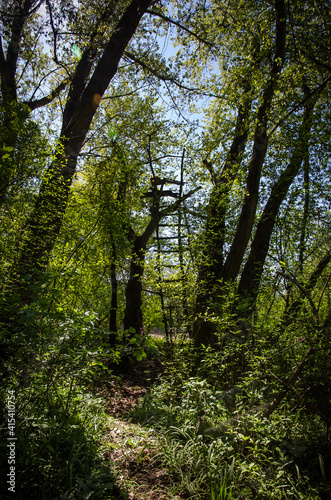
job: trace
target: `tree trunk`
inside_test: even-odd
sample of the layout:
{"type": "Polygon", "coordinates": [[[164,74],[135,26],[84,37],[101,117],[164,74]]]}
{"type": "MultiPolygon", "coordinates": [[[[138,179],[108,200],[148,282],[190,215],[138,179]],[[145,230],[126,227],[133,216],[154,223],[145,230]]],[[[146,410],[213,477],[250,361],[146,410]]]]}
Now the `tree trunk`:
{"type": "MultiPolygon", "coordinates": [[[[197,297],[196,318],[194,328],[194,340],[196,345],[211,345],[217,340],[216,334],[216,324],[203,316],[208,312],[208,305],[212,304],[212,311],[220,316],[220,307],[227,292],[227,285],[235,279],[239,271],[252,230],[258,201],[259,187],[263,164],[268,144],[267,132],[268,116],[271,106],[277,80],[282,69],[285,56],[286,28],[286,12],[284,0],[275,0],[276,34],[274,55],[270,78],[263,92],[262,103],[258,110],[254,138],[252,156],[248,168],[246,193],[232,245],[223,266],[221,248],[215,248],[215,256],[209,255],[210,266],[204,265],[203,274],[199,272],[199,278],[204,284],[197,297]],[[205,284],[209,282],[217,285],[218,290],[212,289],[211,294],[207,292],[205,284]]],[[[212,219],[216,221],[209,230],[219,235],[222,242],[224,237],[224,222],[225,215],[223,206],[222,218],[217,221],[217,210],[227,203],[220,198],[225,193],[221,191],[216,197],[211,199],[211,206],[210,210],[214,213],[212,219]]],[[[237,157],[240,151],[237,146],[237,157]]]]}
{"type": "MultiPolygon", "coordinates": [[[[11,7],[12,11],[12,15],[11,34],[7,49],[6,55],[3,49],[1,35],[0,38],[0,73],[3,120],[1,135],[1,143],[5,147],[14,149],[16,145],[18,132],[20,126],[27,118],[29,114],[28,107],[18,103],[17,98],[17,88],[15,79],[20,45],[22,39],[24,26],[31,13],[35,0],[26,0],[23,2],[13,2],[11,7]]],[[[2,166],[0,174],[0,207],[5,202],[8,189],[14,174],[11,164],[6,168],[6,162],[2,160],[2,166]]]]}
{"type": "Polygon", "coordinates": [[[237,277],[252,230],[257,207],[261,174],[264,161],[268,146],[267,125],[269,120],[268,116],[272,103],[277,81],[281,72],[284,62],[285,57],[286,35],[286,10],[284,0],[275,0],[276,29],[276,34],[274,58],[269,81],[264,91],[261,105],[257,114],[257,122],[255,130],[252,156],[248,168],[248,173],[245,197],[233,241],[228,255],[225,262],[221,278],[226,283],[231,282],[237,277]]]}
{"type": "Polygon", "coordinates": [[[161,218],[160,212],[158,212],[157,207],[154,207],[156,212],[151,218],[146,228],[142,234],[137,236],[131,226],[128,231],[128,239],[132,242],[133,248],[130,269],[130,273],[129,280],[126,287],[126,303],[124,317],[124,329],[133,328],[136,333],[139,333],[143,327],[142,308],[142,280],[144,272],[145,257],[147,245],[149,240],[153,234],[161,218]]]}
{"type": "Polygon", "coordinates": [[[257,227],[253,241],[251,245],[250,253],[242,273],[238,289],[239,299],[239,307],[241,302],[245,304],[245,311],[240,307],[240,315],[248,316],[255,304],[262,274],[276,218],[281,205],[303,162],[308,153],[308,143],[312,122],[313,111],[316,101],[316,97],[307,101],[304,112],[302,124],[300,128],[297,144],[290,161],[288,165],[274,185],[257,227]]]}
{"type": "Polygon", "coordinates": [[[160,258],[161,252],[161,246],[159,236],[159,226],[157,226],[156,230],[157,252],[157,269],[158,273],[159,293],[161,305],[161,308],[163,320],[164,329],[167,342],[168,344],[169,342],[169,336],[168,321],[166,312],[165,307],[164,293],[162,285],[162,281],[161,262],[160,258]]]}
{"type": "Polygon", "coordinates": [[[32,14],[35,0],[26,0],[22,2],[14,1],[11,7],[13,8],[12,16],[11,35],[7,50],[6,58],[3,50],[1,37],[0,40],[0,64],[1,86],[1,92],[3,101],[7,103],[17,102],[17,90],[15,78],[19,53],[20,45],[22,39],[24,26],[28,17],[32,14]]]}
{"type": "Polygon", "coordinates": [[[130,268],[130,277],[126,289],[126,305],[124,319],[124,329],[132,328],[138,334],[143,326],[143,322],[141,309],[142,301],[142,279],[144,271],[145,255],[148,242],[156,229],[161,219],[177,210],[183,201],[184,201],[201,188],[197,188],[178,198],[175,202],[159,211],[159,206],[162,190],[158,190],[156,185],[153,186],[153,198],[151,210],[152,216],[146,228],[142,234],[137,236],[131,227],[128,228],[128,237],[133,246],[133,251],[130,268]]]}
{"type": "Polygon", "coordinates": [[[309,163],[309,155],[306,155],[304,162],[304,205],[302,222],[301,226],[301,230],[299,248],[299,269],[302,273],[303,268],[305,249],[306,231],[308,220],[309,214],[310,194],[309,163]]]}
{"type": "Polygon", "coordinates": [[[116,341],[117,325],[117,320],[118,298],[118,284],[116,274],[116,264],[112,262],[111,267],[111,303],[109,319],[109,331],[111,332],[110,337],[110,346],[114,346],[116,341]]]}
{"type": "MultiPolygon", "coordinates": [[[[197,280],[198,288],[196,297],[195,312],[195,320],[193,326],[193,335],[198,343],[198,336],[204,339],[204,343],[209,344],[213,343],[212,337],[214,333],[215,325],[211,322],[202,317],[207,311],[212,298],[219,293],[219,279],[222,273],[223,267],[223,258],[225,234],[225,225],[228,200],[233,182],[234,182],[245,148],[248,134],[248,122],[251,105],[251,99],[245,98],[244,105],[239,108],[233,141],[230,150],[223,167],[221,175],[216,175],[212,174],[214,182],[214,187],[210,198],[204,240],[204,248],[202,252],[202,258],[199,267],[197,280]]],[[[211,167],[206,161],[206,167],[211,167]]]]}
{"type": "Polygon", "coordinates": [[[128,281],[125,294],[126,299],[126,303],[124,319],[124,329],[126,330],[130,328],[134,329],[135,333],[140,333],[143,327],[142,308],[142,279],[144,271],[145,255],[146,246],[145,249],[141,237],[137,237],[134,243],[133,255],[131,260],[129,281],[128,281]]]}
{"type": "Polygon", "coordinates": [[[19,265],[19,280],[18,290],[26,302],[31,301],[29,293],[25,293],[24,276],[29,275],[30,281],[35,281],[39,273],[44,270],[48,262],[51,251],[61,227],[66,208],[72,180],[76,170],[77,159],[101,99],[109,84],[117,71],[118,64],[128,43],[133,35],[143,15],[151,4],[153,0],[132,0],[119,21],[88,83],[87,80],[93,63],[93,54],[91,50],[87,49],[78,63],[69,94],[63,117],[63,124],[59,143],[54,160],[47,173],[43,182],[33,211],[27,224],[26,236],[22,244],[19,265]]]}

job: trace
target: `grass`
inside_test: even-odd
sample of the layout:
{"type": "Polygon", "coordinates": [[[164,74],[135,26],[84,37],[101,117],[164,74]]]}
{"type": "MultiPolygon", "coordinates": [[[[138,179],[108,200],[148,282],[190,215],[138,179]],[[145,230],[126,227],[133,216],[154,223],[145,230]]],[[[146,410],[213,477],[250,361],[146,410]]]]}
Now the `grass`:
{"type": "MultiPolygon", "coordinates": [[[[241,378],[237,391],[231,391],[226,380],[222,391],[222,377],[226,371],[224,354],[210,351],[196,354],[189,342],[174,343],[171,350],[162,338],[149,339],[145,348],[146,356],[136,365],[131,377],[117,378],[119,398],[128,398],[122,418],[115,418],[108,413],[115,409],[116,391],[104,351],[97,349],[92,332],[90,339],[84,334],[84,348],[77,349],[75,343],[52,344],[40,352],[33,366],[28,366],[22,383],[19,369],[11,371],[12,386],[16,396],[17,452],[20,457],[17,499],[118,499],[153,500],[182,499],[207,500],[274,499],[329,500],[331,452],[324,425],[318,417],[310,414],[303,408],[296,409],[286,400],[267,418],[264,411],[269,395],[258,371],[246,373],[246,378],[241,378]],[[141,391],[138,386],[140,382],[150,387],[145,396],[130,410],[141,391]]],[[[1,466],[6,469],[6,453],[3,447],[1,466]]],[[[3,384],[2,397],[4,401],[6,388],[3,384]]]]}
{"type": "Polygon", "coordinates": [[[317,451],[323,449],[324,456],[330,464],[330,445],[325,445],[325,426],[318,417],[302,412],[290,412],[286,402],[269,417],[265,417],[264,393],[255,388],[250,395],[245,391],[240,391],[230,400],[221,396],[219,391],[204,379],[190,376],[191,370],[186,357],[180,366],[177,361],[169,364],[159,382],[133,411],[133,419],[143,425],[153,426],[157,430],[160,446],[155,459],[166,468],[172,484],[168,488],[168,499],[178,495],[184,498],[207,500],[240,499],[284,500],[288,498],[308,500],[330,498],[330,470],[326,468],[322,455],[317,451]]]}

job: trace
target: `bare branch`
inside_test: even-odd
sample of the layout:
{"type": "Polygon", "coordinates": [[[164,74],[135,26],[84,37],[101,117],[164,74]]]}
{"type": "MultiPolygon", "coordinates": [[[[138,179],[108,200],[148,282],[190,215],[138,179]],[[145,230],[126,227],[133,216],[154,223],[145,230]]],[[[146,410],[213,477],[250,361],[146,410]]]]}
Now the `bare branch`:
{"type": "Polygon", "coordinates": [[[268,138],[270,138],[281,124],[292,114],[300,108],[309,99],[317,93],[322,91],[327,85],[331,80],[331,75],[329,75],[322,83],[307,95],[295,106],[286,114],[283,116],[273,128],[268,135],[268,138]]]}
{"type": "Polygon", "coordinates": [[[200,42],[210,47],[211,47],[215,46],[210,42],[204,39],[197,34],[192,31],[188,28],[184,26],[177,21],[173,19],[168,17],[161,13],[153,10],[147,10],[147,13],[158,17],[178,27],[189,34],[195,38],[200,42]]]}
{"type": "Polygon", "coordinates": [[[293,385],[301,373],[308,358],[312,351],[312,347],[309,347],[305,355],[303,360],[297,365],[294,371],[291,376],[287,380],[283,382],[284,388],[275,398],[269,405],[265,411],[265,417],[269,417],[277,408],[286,395],[289,390],[293,388],[293,385]]]}
{"type": "Polygon", "coordinates": [[[57,55],[57,40],[58,30],[55,28],[53,18],[52,9],[51,4],[49,0],[46,0],[46,2],[48,9],[50,18],[50,22],[53,34],[53,44],[54,56],[54,60],[58,65],[59,63],[57,55]]]}
{"type": "Polygon", "coordinates": [[[48,104],[54,100],[66,87],[70,80],[66,80],[62,82],[47,96],[33,101],[28,101],[24,103],[30,108],[31,111],[44,106],[48,104]]]}
{"type": "Polygon", "coordinates": [[[177,210],[182,203],[196,192],[203,188],[200,186],[190,191],[186,194],[184,195],[175,202],[160,211],[161,218],[177,210]]]}
{"type": "Polygon", "coordinates": [[[181,83],[172,76],[160,73],[157,69],[153,68],[147,63],[139,58],[131,52],[125,51],[124,56],[134,62],[140,66],[146,71],[150,73],[157,78],[165,83],[168,82],[172,83],[181,89],[190,92],[194,92],[199,95],[216,98],[220,98],[222,96],[211,93],[203,92],[202,93],[200,89],[187,87],[181,83]]]}

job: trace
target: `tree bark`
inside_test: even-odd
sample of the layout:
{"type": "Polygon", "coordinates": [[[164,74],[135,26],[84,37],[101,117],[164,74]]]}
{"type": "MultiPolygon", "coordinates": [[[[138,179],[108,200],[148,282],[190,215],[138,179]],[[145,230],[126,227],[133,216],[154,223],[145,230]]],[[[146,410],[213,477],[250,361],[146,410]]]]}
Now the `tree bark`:
{"type": "MultiPolygon", "coordinates": [[[[5,55],[4,50],[2,43],[2,38],[0,35],[0,71],[1,91],[3,119],[1,134],[1,141],[4,146],[8,148],[15,148],[20,124],[24,123],[28,116],[28,108],[17,102],[17,88],[15,79],[20,45],[22,39],[24,26],[32,11],[36,0],[27,0],[24,2],[13,2],[12,6],[13,12],[11,13],[12,21],[10,28],[11,34],[5,55]],[[13,127],[13,123],[16,124],[18,120],[19,124],[13,127]]],[[[9,164],[7,169],[2,164],[0,179],[0,206],[5,202],[7,194],[14,172],[9,164]]]]}
{"type": "Polygon", "coordinates": [[[124,318],[124,330],[133,329],[135,333],[139,333],[143,327],[142,308],[142,279],[144,271],[145,255],[145,250],[142,245],[141,238],[138,237],[134,243],[134,247],[130,267],[130,276],[126,288],[125,296],[126,298],[126,304],[124,318]]]}
{"type": "MultiPolygon", "coordinates": [[[[199,268],[197,281],[198,285],[198,290],[196,300],[196,315],[205,312],[208,303],[211,296],[215,295],[219,278],[222,273],[225,231],[225,222],[229,195],[239,167],[246,145],[248,133],[248,122],[251,105],[251,101],[247,96],[243,105],[239,107],[233,141],[220,175],[216,175],[212,174],[214,182],[214,187],[211,194],[209,205],[204,239],[205,243],[199,268]]],[[[210,165],[206,161],[207,168],[210,165]]]]}
{"type": "Polygon", "coordinates": [[[303,215],[301,227],[300,241],[299,246],[299,269],[302,273],[303,268],[305,248],[306,232],[309,214],[310,196],[310,189],[309,168],[310,170],[309,163],[309,155],[306,155],[304,162],[304,202],[303,215]]]}
{"type": "Polygon", "coordinates": [[[151,219],[145,230],[141,235],[137,236],[131,227],[128,235],[133,245],[133,250],[130,267],[130,274],[125,293],[126,303],[124,317],[124,329],[126,330],[130,328],[134,329],[135,333],[139,333],[143,327],[142,306],[142,280],[144,272],[145,258],[146,250],[148,242],[155,230],[161,218],[160,213],[156,213],[151,219]]]}
{"type": "Polygon", "coordinates": [[[111,333],[110,338],[110,342],[111,346],[115,344],[117,329],[117,320],[118,298],[118,284],[116,274],[116,264],[112,262],[111,267],[111,303],[109,319],[109,330],[111,333]]]}
{"type": "MultiPolygon", "coordinates": [[[[73,79],[63,117],[63,123],[59,142],[53,163],[49,168],[41,187],[35,206],[27,224],[27,232],[21,248],[21,255],[19,263],[19,276],[29,275],[34,281],[40,272],[44,270],[48,262],[51,251],[61,227],[66,208],[72,180],[76,170],[77,159],[101,99],[109,84],[116,73],[118,64],[127,45],[134,33],[143,15],[151,4],[153,0],[132,0],[119,21],[90,79],[87,83],[94,56],[90,48],[86,50],[78,64],[73,79]]],[[[20,279],[21,294],[25,301],[29,302],[29,296],[24,293],[24,280],[20,279]]]]}
{"type": "Polygon", "coordinates": [[[285,198],[291,185],[296,177],[302,164],[308,153],[308,148],[309,136],[312,124],[313,111],[316,100],[316,96],[306,103],[302,123],[300,129],[297,143],[291,159],[285,170],[281,174],[278,180],[274,185],[259,222],[251,246],[249,255],[243,270],[238,288],[240,315],[248,316],[255,304],[265,261],[268,251],[271,237],[277,215],[281,205],[285,198]]]}
{"type": "Polygon", "coordinates": [[[133,250],[130,268],[130,275],[126,290],[126,304],[124,318],[124,329],[133,328],[136,333],[139,333],[143,326],[143,321],[141,308],[142,304],[142,280],[144,271],[145,257],[148,242],[156,229],[160,221],[163,217],[172,213],[177,210],[183,201],[184,201],[200,188],[197,188],[180,197],[173,203],[159,211],[159,206],[162,190],[158,190],[156,185],[153,186],[153,204],[151,208],[152,215],[148,225],[142,234],[137,236],[131,226],[128,230],[128,236],[133,246],[133,250]]]}
{"type": "Polygon", "coordinates": [[[249,164],[245,198],[243,204],[235,235],[228,255],[225,262],[222,274],[222,280],[226,283],[233,281],[238,274],[244,255],[252,230],[257,207],[261,174],[264,161],[268,145],[267,129],[268,119],[268,114],[270,110],[277,82],[282,69],[285,57],[286,35],[286,10],[284,0],[275,0],[276,30],[275,50],[270,79],[264,91],[262,102],[257,114],[257,122],[255,130],[252,156],[249,164]]]}
{"type": "MultiPolygon", "coordinates": [[[[203,317],[208,310],[208,304],[213,303],[212,308],[214,313],[220,315],[220,306],[227,292],[227,285],[237,277],[253,226],[258,201],[259,187],[263,164],[268,144],[267,132],[268,116],[271,106],[277,81],[283,66],[285,55],[286,33],[286,12],[284,0],[275,0],[276,33],[274,54],[270,77],[263,92],[262,103],[258,109],[254,137],[252,156],[249,164],[245,198],[231,247],[223,266],[223,255],[219,247],[215,247],[214,255],[209,256],[210,262],[209,269],[206,265],[199,270],[199,277],[203,285],[197,295],[196,318],[194,328],[194,341],[196,345],[212,345],[216,340],[216,324],[203,317]],[[208,282],[213,283],[214,290],[207,294],[206,286],[208,282]],[[215,284],[217,284],[217,289],[215,292],[215,284]]],[[[220,235],[220,240],[224,242],[224,226],[226,205],[222,210],[221,219],[217,220],[217,216],[219,216],[218,207],[222,205],[221,196],[225,194],[221,192],[211,200],[210,210],[212,214],[209,219],[213,223],[210,227],[210,231],[220,235]]],[[[214,246],[215,238],[211,232],[211,240],[214,246]]],[[[237,146],[237,159],[240,153],[237,146]]]]}
{"type": "Polygon", "coordinates": [[[36,0],[26,0],[24,1],[15,1],[12,5],[15,9],[12,15],[11,35],[7,50],[6,57],[4,54],[1,37],[0,38],[0,62],[1,90],[3,101],[9,103],[13,101],[17,102],[17,90],[15,78],[19,53],[20,45],[22,39],[24,26],[26,21],[33,11],[33,7],[37,4],[36,0]]]}

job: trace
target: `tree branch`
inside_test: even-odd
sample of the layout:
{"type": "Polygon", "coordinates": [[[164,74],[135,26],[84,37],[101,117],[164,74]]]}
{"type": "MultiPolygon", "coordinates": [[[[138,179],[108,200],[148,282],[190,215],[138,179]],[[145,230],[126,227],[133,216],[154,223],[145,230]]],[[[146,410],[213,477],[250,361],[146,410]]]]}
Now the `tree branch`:
{"type": "Polygon", "coordinates": [[[159,12],[150,9],[146,12],[152,15],[156,16],[178,27],[189,34],[195,38],[200,42],[210,47],[213,47],[214,45],[208,41],[204,39],[197,34],[193,32],[188,28],[184,26],[177,21],[171,18],[170,18],[159,12]]]}
{"type": "Polygon", "coordinates": [[[160,211],[161,218],[167,215],[172,212],[176,211],[182,203],[196,192],[203,188],[200,186],[190,191],[186,194],[184,195],[175,202],[160,211]]]}
{"type": "Polygon", "coordinates": [[[190,92],[194,92],[200,95],[210,97],[216,98],[220,98],[220,96],[212,93],[202,92],[196,88],[191,88],[184,85],[177,80],[172,76],[162,74],[157,70],[144,61],[143,61],[131,52],[125,51],[123,55],[140,66],[146,71],[150,73],[154,76],[160,80],[164,82],[168,82],[172,83],[181,89],[190,92]]]}
{"type": "Polygon", "coordinates": [[[289,390],[290,390],[302,371],[304,367],[305,361],[306,363],[308,357],[312,350],[310,346],[306,353],[304,358],[296,367],[294,371],[290,377],[283,383],[285,387],[276,397],[272,402],[267,408],[264,413],[266,417],[269,417],[277,408],[286,395],[289,390]]]}
{"type": "Polygon", "coordinates": [[[238,292],[240,299],[247,298],[246,305],[247,303],[246,311],[249,315],[255,304],[257,297],[265,261],[267,255],[276,218],[281,205],[285,198],[291,185],[298,174],[300,168],[308,153],[309,138],[312,125],[314,107],[317,99],[317,96],[306,103],[303,117],[299,132],[297,143],[290,160],[287,166],[281,173],[278,179],[274,184],[260,219],[257,225],[254,237],[251,245],[250,252],[242,272],[238,288],[238,292]]]}
{"type": "Polygon", "coordinates": [[[53,34],[53,43],[54,57],[54,61],[57,63],[55,64],[59,64],[59,63],[57,55],[57,40],[58,30],[55,28],[53,19],[52,8],[51,4],[49,0],[46,0],[46,3],[48,8],[50,20],[51,27],[53,34]]]}
{"type": "Polygon", "coordinates": [[[290,116],[296,111],[303,105],[305,104],[308,99],[309,99],[317,93],[322,91],[327,85],[331,80],[331,75],[329,75],[319,86],[308,94],[295,106],[286,114],[281,118],[273,128],[268,135],[268,138],[270,138],[281,124],[290,116]]]}
{"type": "Polygon", "coordinates": [[[293,302],[284,313],[283,325],[288,326],[292,322],[302,303],[303,298],[307,298],[312,308],[315,315],[316,309],[309,294],[312,291],[316,284],[318,279],[322,274],[324,270],[331,261],[331,252],[330,248],[321,260],[320,260],[312,274],[310,276],[306,285],[298,285],[298,281],[294,278],[285,276],[295,283],[300,291],[300,297],[293,302]]]}
{"type": "Polygon", "coordinates": [[[69,82],[69,79],[60,83],[49,95],[39,99],[31,101],[27,101],[23,104],[26,104],[30,109],[32,111],[36,109],[44,106],[48,104],[53,101],[56,97],[58,97],[61,92],[65,89],[69,82]]]}
{"type": "Polygon", "coordinates": [[[224,264],[223,275],[224,282],[229,282],[236,278],[239,271],[246,248],[251,234],[257,207],[259,190],[262,168],[267,150],[268,146],[268,140],[266,129],[269,118],[269,111],[271,107],[277,81],[282,69],[285,57],[286,33],[286,12],[284,0],[275,0],[276,31],[273,63],[269,81],[264,89],[262,102],[257,113],[257,120],[254,135],[253,149],[251,159],[249,163],[246,187],[246,192],[235,234],[229,253],[224,264]]]}

